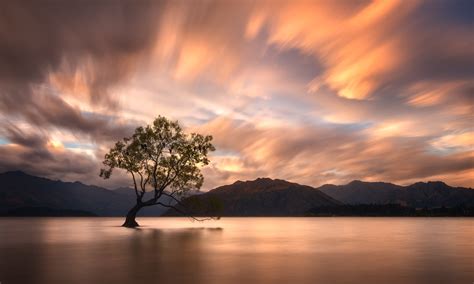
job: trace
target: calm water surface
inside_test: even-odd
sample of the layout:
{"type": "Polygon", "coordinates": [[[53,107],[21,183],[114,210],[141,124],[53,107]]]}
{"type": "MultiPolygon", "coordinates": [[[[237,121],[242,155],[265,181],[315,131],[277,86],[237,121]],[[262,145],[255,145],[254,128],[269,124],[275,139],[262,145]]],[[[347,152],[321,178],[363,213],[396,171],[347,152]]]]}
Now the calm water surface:
{"type": "Polygon", "coordinates": [[[218,221],[192,222],[185,218],[142,218],[138,221],[143,226],[139,229],[126,229],[118,226],[122,223],[122,218],[0,218],[0,280],[1,284],[26,283],[259,283],[462,283],[472,284],[474,280],[474,218],[225,218],[218,221]]]}

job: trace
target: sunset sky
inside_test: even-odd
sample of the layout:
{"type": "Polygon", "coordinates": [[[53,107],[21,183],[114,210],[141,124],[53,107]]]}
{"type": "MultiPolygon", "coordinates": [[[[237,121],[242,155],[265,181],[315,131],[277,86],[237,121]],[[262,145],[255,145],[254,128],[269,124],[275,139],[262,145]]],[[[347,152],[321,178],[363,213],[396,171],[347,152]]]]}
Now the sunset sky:
{"type": "Polygon", "coordinates": [[[217,150],[211,156],[212,163],[203,170],[205,179],[204,190],[236,181],[267,177],[284,179],[313,186],[329,183],[343,184],[355,179],[408,184],[417,181],[442,180],[451,185],[474,187],[474,1],[351,1],[122,1],[54,1],[3,1],[0,5],[0,171],[19,170],[44,177],[95,184],[111,188],[130,184],[129,177],[118,174],[110,180],[101,180],[98,176],[104,154],[115,141],[132,134],[135,127],[149,123],[159,114],[180,121],[187,131],[213,135],[217,150]]]}

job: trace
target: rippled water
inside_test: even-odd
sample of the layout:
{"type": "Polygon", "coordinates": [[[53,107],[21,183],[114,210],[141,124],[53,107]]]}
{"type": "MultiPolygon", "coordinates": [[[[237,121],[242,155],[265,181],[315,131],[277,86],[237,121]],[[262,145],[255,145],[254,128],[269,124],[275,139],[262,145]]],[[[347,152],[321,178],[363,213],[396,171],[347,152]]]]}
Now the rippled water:
{"type": "Polygon", "coordinates": [[[2,284],[21,283],[246,283],[474,283],[474,218],[225,218],[218,221],[192,222],[185,218],[142,218],[138,221],[144,226],[139,229],[126,229],[118,226],[122,223],[122,218],[0,218],[0,280],[2,284]]]}

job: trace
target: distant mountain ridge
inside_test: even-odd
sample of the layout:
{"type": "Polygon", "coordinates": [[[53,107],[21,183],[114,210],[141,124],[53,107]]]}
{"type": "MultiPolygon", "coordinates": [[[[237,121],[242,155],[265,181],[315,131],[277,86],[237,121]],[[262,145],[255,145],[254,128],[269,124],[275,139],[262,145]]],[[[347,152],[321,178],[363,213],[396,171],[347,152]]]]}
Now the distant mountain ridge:
{"type": "MultiPolygon", "coordinates": [[[[79,182],[68,182],[56,181],[44,178],[33,176],[20,171],[13,171],[0,174],[0,214],[19,208],[41,207],[48,208],[52,210],[77,210],[90,212],[99,216],[124,216],[133,205],[135,201],[133,189],[129,189],[128,193],[125,187],[117,191],[107,189],[95,186],[86,185],[79,182]]],[[[145,208],[141,214],[143,216],[160,216],[166,209],[158,206],[145,208]]]]}
{"type": "MultiPolygon", "coordinates": [[[[183,200],[185,206],[181,207],[184,212],[185,208],[191,208],[190,211],[193,215],[202,216],[206,215],[208,211],[206,204],[217,202],[221,203],[221,211],[217,213],[221,216],[304,216],[309,209],[319,206],[337,206],[341,203],[320,191],[312,187],[277,179],[263,178],[259,178],[252,181],[238,181],[230,185],[225,185],[214,189],[206,193],[183,200]]],[[[165,214],[172,216],[180,214],[177,211],[171,210],[165,214]]]]}
{"type": "Polygon", "coordinates": [[[456,187],[452,187],[440,181],[430,182],[418,182],[408,186],[401,186],[389,183],[377,182],[353,181],[345,185],[324,185],[318,188],[323,192],[336,199],[344,203],[353,205],[360,204],[397,204],[417,208],[453,207],[463,205],[470,206],[474,206],[474,190],[469,188],[456,187]]]}
{"type": "MultiPolygon", "coordinates": [[[[259,178],[252,181],[238,181],[230,185],[218,187],[197,197],[193,197],[183,200],[185,206],[191,208],[191,213],[204,216],[209,212],[209,204],[214,203],[219,199],[222,203],[222,209],[221,216],[301,216],[316,208],[335,208],[343,204],[354,205],[365,204],[384,205],[397,204],[411,208],[432,208],[465,206],[470,207],[474,206],[474,190],[465,188],[451,187],[442,182],[419,182],[406,187],[384,182],[365,182],[356,180],[344,185],[324,185],[318,188],[298,184],[278,179],[259,178]]],[[[175,210],[170,210],[165,214],[173,216],[179,215],[175,210]]]]}
{"type": "MultiPolygon", "coordinates": [[[[468,206],[474,206],[474,190],[460,187],[451,187],[442,182],[420,182],[407,186],[401,186],[389,183],[353,181],[345,185],[324,185],[318,188],[290,182],[278,179],[260,178],[252,181],[237,181],[232,184],[218,187],[206,193],[196,192],[182,202],[200,202],[208,200],[220,200],[222,204],[222,216],[303,216],[308,210],[318,207],[332,207],[344,204],[352,205],[365,204],[396,204],[416,208],[430,208],[468,206]]],[[[0,215],[9,212],[33,212],[32,208],[44,208],[57,212],[73,212],[68,210],[86,211],[99,216],[124,216],[129,209],[135,204],[135,194],[133,189],[124,187],[113,190],[83,184],[79,182],[62,182],[34,176],[18,171],[0,174],[0,215]]],[[[146,207],[140,215],[145,216],[161,216],[167,209],[159,206],[146,207]]],[[[193,208],[198,215],[206,212],[201,208],[193,208]]],[[[177,213],[167,212],[169,216],[177,213]]]]}

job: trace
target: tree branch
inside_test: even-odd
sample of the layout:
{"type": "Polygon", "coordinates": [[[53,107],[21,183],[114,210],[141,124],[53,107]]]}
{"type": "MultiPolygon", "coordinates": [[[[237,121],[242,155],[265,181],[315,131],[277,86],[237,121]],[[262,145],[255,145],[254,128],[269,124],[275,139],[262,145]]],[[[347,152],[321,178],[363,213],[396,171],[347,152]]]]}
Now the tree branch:
{"type": "Polygon", "coordinates": [[[140,178],[140,183],[141,191],[142,191],[140,195],[143,196],[145,192],[145,184],[143,184],[143,175],[138,171],[136,172],[139,174],[140,178]]]}
{"type": "MultiPolygon", "coordinates": [[[[175,210],[179,213],[194,220],[199,221],[203,221],[210,220],[214,219],[212,217],[198,218],[190,214],[179,209],[174,206],[165,204],[160,202],[157,202],[151,205],[160,205],[164,207],[171,208],[175,210]]],[[[151,206],[149,205],[148,205],[146,206],[151,206]]]]}
{"type": "Polygon", "coordinates": [[[133,172],[134,171],[130,171],[131,174],[133,179],[134,187],[135,192],[137,199],[141,199],[138,192],[136,181],[135,176],[133,172]]]}
{"type": "MultiPolygon", "coordinates": [[[[180,165],[183,160],[186,161],[183,163],[186,163],[189,159],[190,157],[185,158],[187,159],[181,158],[182,159],[178,160],[177,167],[173,170],[175,170],[175,174],[173,178],[167,182],[163,184],[160,188],[160,192],[163,192],[166,187],[168,187],[176,178],[180,173],[179,170],[180,165]]],[[[171,172],[171,168],[168,172],[167,180],[169,177],[169,173],[171,172]]]]}
{"type": "Polygon", "coordinates": [[[145,168],[147,173],[147,177],[145,179],[143,185],[144,183],[144,190],[143,188],[144,192],[146,188],[146,185],[148,182],[150,178],[150,172],[148,170],[148,160],[145,159],[143,162],[144,166],[141,167],[144,168],[145,168]]]}
{"type": "Polygon", "coordinates": [[[185,205],[178,199],[174,196],[172,195],[174,194],[169,194],[165,192],[161,193],[166,196],[171,197],[175,202],[176,200],[176,203],[184,207],[185,205]]]}
{"type": "Polygon", "coordinates": [[[165,179],[164,180],[162,185],[160,185],[159,191],[156,187],[155,190],[155,198],[158,199],[161,195],[161,191],[162,193],[164,189],[165,189],[167,185],[166,184],[169,178],[171,171],[171,170],[172,169],[168,168],[167,174],[165,179]],[[160,192],[160,194],[157,193],[160,192]]]}

